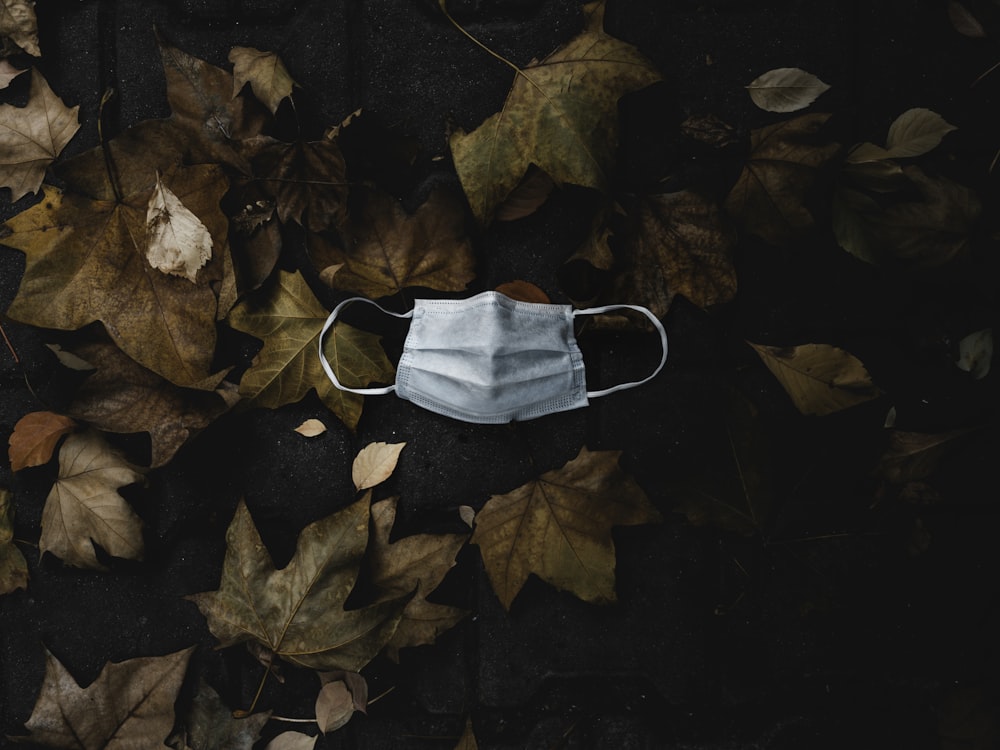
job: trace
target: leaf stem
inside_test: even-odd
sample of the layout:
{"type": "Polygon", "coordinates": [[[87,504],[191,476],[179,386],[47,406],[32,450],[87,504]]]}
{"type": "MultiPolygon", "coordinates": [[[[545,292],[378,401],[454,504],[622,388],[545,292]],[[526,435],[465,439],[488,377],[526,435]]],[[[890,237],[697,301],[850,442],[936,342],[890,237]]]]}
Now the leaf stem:
{"type": "Polygon", "coordinates": [[[391,693],[397,688],[393,685],[378,695],[367,702],[367,706],[370,706],[374,704],[391,693]]]}
{"type": "Polygon", "coordinates": [[[104,135],[103,127],[105,108],[106,104],[114,97],[116,92],[114,88],[109,87],[105,90],[100,103],[98,122],[97,121],[99,139],[101,146],[108,180],[118,204],[123,203],[123,196],[114,167],[114,163],[108,142],[104,135]]]}
{"type": "Polygon", "coordinates": [[[462,34],[472,42],[493,57],[513,69],[518,74],[524,73],[519,66],[488,47],[467,31],[453,18],[447,9],[447,5],[446,0],[439,0],[438,4],[442,12],[448,21],[462,34]]]}
{"type": "Polygon", "coordinates": [[[250,706],[245,713],[239,712],[245,716],[252,714],[262,694],[267,678],[270,673],[270,669],[265,669],[259,684],[255,695],[250,706]]]}
{"type": "Polygon", "coordinates": [[[269,720],[290,723],[307,723],[311,724],[316,723],[316,719],[286,717],[271,715],[269,720]]]}
{"type": "Polygon", "coordinates": [[[27,371],[22,362],[13,344],[9,338],[0,319],[0,334],[15,363],[21,371],[26,386],[28,390],[35,399],[44,405],[45,401],[40,397],[33,387],[28,377],[27,371]]]}
{"type": "Polygon", "coordinates": [[[37,549],[38,548],[38,544],[30,541],[18,538],[14,538],[13,542],[37,549]]]}

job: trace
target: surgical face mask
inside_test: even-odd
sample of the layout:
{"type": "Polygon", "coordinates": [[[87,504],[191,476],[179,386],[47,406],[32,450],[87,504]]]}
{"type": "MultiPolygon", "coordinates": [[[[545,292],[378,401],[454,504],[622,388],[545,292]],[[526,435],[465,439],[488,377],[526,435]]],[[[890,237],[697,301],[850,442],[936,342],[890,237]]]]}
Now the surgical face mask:
{"type": "Polygon", "coordinates": [[[485,292],[464,300],[416,300],[414,310],[401,314],[391,312],[362,297],[349,298],[337,305],[328,318],[319,337],[319,356],[324,371],[338,389],[362,395],[382,395],[395,391],[397,396],[440,414],[471,423],[502,423],[527,420],[547,414],[586,406],[591,399],[644,384],[661,372],[667,357],[667,337],[659,320],[646,308],[625,304],[578,310],[569,305],[531,303],[513,300],[498,292],[485,292]],[[340,383],[323,353],[323,339],[345,306],[358,301],[368,302],[393,317],[412,319],[393,386],[377,388],[349,388],[340,383]],[[595,391],[587,391],[583,359],[574,334],[573,323],[576,316],[602,313],[620,309],[633,309],[647,316],[659,333],[663,356],[654,372],[646,378],[595,391]]]}

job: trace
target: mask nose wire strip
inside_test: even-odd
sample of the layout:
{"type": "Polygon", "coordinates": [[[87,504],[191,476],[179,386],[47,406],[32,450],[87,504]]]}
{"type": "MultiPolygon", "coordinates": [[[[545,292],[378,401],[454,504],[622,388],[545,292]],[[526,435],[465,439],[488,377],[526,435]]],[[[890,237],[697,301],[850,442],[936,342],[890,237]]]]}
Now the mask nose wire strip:
{"type": "Polygon", "coordinates": [[[660,337],[662,353],[661,360],[653,373],[641,380],[623,383],[601,390],[587,392],[587,398],[594,398],[604,396],[618,391],[637,387],[651,380],[658,375],[664,366],[668,355],[668,341],[664,327],[654,314],[646,308],[640,306],[625,304],[614,304],[600,307],[576,310],[572,311],[574,318],[580,315],[594,315],[621,309],[630,309],[642,313],[650,320],[658,332],[660,337]]]}
{"type": "Polygon", "coordinates": [[[350,388],[341,384],[325,356],[323,346],[325,335],[333,325],[341,310],[348,304],[359,301],[368,303],[376,307],[385,314],[398,318],[412,318],[413,310],[400,314],[389,311],[369,299],[362,297],[353,297],[344,300],[335,307],[328,317],[320,333],[319,340],[319,356],[321,364],[327,376],[338,389],[349,392],[362,395],[385,395],[396,390],[395,384],[386,387],[372,388],[350,388]]]}

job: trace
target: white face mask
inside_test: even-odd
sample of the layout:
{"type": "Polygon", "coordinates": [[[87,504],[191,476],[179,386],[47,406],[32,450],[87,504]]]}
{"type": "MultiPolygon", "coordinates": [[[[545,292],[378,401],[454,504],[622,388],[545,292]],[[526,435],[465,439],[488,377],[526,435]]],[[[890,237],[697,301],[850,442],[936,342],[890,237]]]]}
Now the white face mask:
{"type": "Polygon", "coordinates": [[[319,357],[325,373],[338,389],[362,395],[381,395],[396,391],[396,395],[430,410],[466,422],[495,424],[527,419],[586,406],[589,399],[638,386],[658,375],[667,358],[667,336],[659,320],[647,308],[622,304],[574,311],[571,305],[544,304],[515,301],[498,292],[485,292],[464,300],[416,300],[414,310],[401,314],[391,312],[362,297],[345,299],[330,313],[319,338],[319,357]],[[368,302],[393,317],[413,319],[397,369],[396,384],[381,388],[349,388],[341,385],[323,353],[323,339],[343,308],[354,301],[368,302]],[[601,313],[619,309],[631,309],[643,313],[658,330],[662,348],[661,361],[652,374],[643,379],[596,391],[586,390],[584,365],[572,326],[575,316],[601,313]]]}

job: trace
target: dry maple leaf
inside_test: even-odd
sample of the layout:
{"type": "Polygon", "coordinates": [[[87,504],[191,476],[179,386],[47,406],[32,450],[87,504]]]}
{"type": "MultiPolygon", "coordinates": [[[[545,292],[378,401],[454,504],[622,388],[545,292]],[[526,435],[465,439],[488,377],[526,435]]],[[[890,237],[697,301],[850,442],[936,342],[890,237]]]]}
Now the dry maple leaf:
{"type": "Polygon", "coordinates": [[[385,593],[384,597],[397,597],[416,592],[405,608],[399,625],[386,647],[387,656],[397,661],[400,648],[434,643],[440,634],[451,628],[467,615],[466,611],[454,607],[428,602],[425,598],[436,589],[455,563],[455,556],[469,538],[469,534],[416,534],[391,542],[390,537],[396,514],[397,498],[393,497],[376,503],[371,509],[373,535],[368,557],[368,564],[373,583],[385,593]]]}
{"type": "Polygon", "coordinates": [[[26,726],[30,733],[25,740],[45,747],[72,750],[132,750],[163,747],[175,721],[174,704],[194,647],[164,656],[136,658],[122,662],[106,664],[95,681],[83,689],[52,653],[46,652],[46,673],[39,696],[26,726]]]}
{"type": "Polygon", "coordinates": [[[401,452],[405,446],[405,442],[392,444],[381,442],[375,442],[367,445],[361,450],[355,458],[352,465],[352,477],[357,490],[364,490],[375,486],[389,478],[396,466],[401,452]]]}
{"type": "Polygon", "coordinates": [[[761,345],[748,342],[785,390],[798,410],[805,415],[826,415],[879,397],[883,393],[873,382],[865,367],[857,358],[840,348],[825,344],[806,344],[790,347],[781,347],[761,345]]]}
{"type": "Polygon", "coordinates": [[[475,735],[471,717],[467,718],[463,733],[454,749],[455,750],[478,750],[478,744],[475,735]]]}
{"type": "Polygon", "coordinates": [[[368,537],[369,500],[365,498],[302,529],[295,554],[286,567],[277,571],[245,504],[241,501],[226,534],[227,548],[219,590],[190,596],[206,618],[210,629],[223,648],[253,639],[290,663],[316,669],[342,669],[357,672],[383,648],[395,630],[408,597],[394,599],[360,609],[344,610],[343,605],[355,584],[368,537]]]}
{"type": "Polygon", "coordinates": [[[161,180],[158,173],[156,185],[147,204],[146,227],[146,258],[152,267],[164,273],[171,274],[185,278],[195,284],[198,271],[212,258],[213,240],[207,228],[161,180]]]}
{"type": "Polygon", "coordinates": [[[830,160],[839,150],[839,144],[813,145],[810,140],[829,118],[829,114],[808,114],[751,132],[751,152],[743,170],[725,201],[726,211],[748,231],[776,245],[785,245],[795,240],[815,222],[804,202],[805,196],[814,183],[820,166],[830,160]]]}
{"type": "Polygon", "coordinates": [[[79,106],[69,108],[53,93],[40,71],[33,70],[27,106],[18,107],[8,104],[0,104],[0,187],[10,187],[13,201],[39,190],[47,168],[57,157],[79,129],[78,114],[79,106]]]}
{"type": "Polygon", "coordinates": [[[70,417],[46,411],[28,413],[17,421],[9,439],[9,457],[12,471],[18,471],[24,468],[43,465],[49,461],[58,442],[62,437],[75,429],[76,423],[70,417]]]}
{"type": "Polygon", "coordinates": [[[17,295],[8,312],[11,318],[40,327],[74,330],[100,320],[117,345],[134,360],[180,386],[211,388],[222,378],[209,379],[216,341],[215,319],[217,303],[210,283],[222,279],[222,254],[226,252],[227,221],[218,204],[227,189],[227,180],[218,166],[204,165],[172,170],[162,180],[211,231],[217,252],[199,274],[197,283],[155,270],[146,259],[146,214],[153,183],[119,202],[94,199],[50,189],[45,200],[6,222],[11,233],[3,243],[26,253],[27,266],[17,295]]]}
{"type": "MultiPolygon", "coordinates": [[[[314,387],[323,402],[352,430],[356,427],[361,414],[363,397],[337,389],[324,374],[318,356],[318,339],[328,312],[315,297],[300,273],[280,271],[266,297],[259,305],[247,300],[237,305],[230,314],[228,321],[232,327],[262,339],[264,346],[240,382],[240,393],[261,407],[273,408],[300,400],[314,387]]],[[[327,358],[346,386],[363,387],[374,381],[392,382],[395,372],[381,347],[379,337],[339,322],[328,334],[324,344],[327,358]]]]}
{"type": "Polygon", "coordinates": [[[311,235],[308,248],[314,264],[321,269],[339,264],[343,266],[328,279],[331,287],[376,299],[394,294],[407,287],[418,286],[447,291],[461,291],[474,279],[475,261],[460,207],[452,194],[436,189],[413,214],[407,214],[398,201],[386,193],[369,190],[362,211],[353,213],[351,223],[345,230],[347,237],[345,250],[333,244],[324,235],[311,235]]]}
{"type": "Polygon", "coordinates": [[[60,449],[58,476],[47,498],[42,515],[42,530],[39,546],[40,553],[50,552],[72,566],[104,570],[95,553],[94,544],[100,545],[108,554],[116,557],[139,560],[143,558],[142,522],[116,489],[140,481],[144,477],[109,447],[99,432],[90,431],[68,436],[60,449]]]}
{"type": "Polygon", "coordinates": [[[214,391],[180,388],[133,361],[110,342],[79,345],[75,351],[97,368],[79,387],[67,412],[107,432],[122,433],[148,432],[151,440],[151,467],[160,467],[169,462],[184,443],[231,408],[239,398],[236,386],[223,381],[214,391]]]}
{"type": "Polygon", "coordinates": [[[6,37],[10,39],[19,47],[32,56],[37,57],[41,55],[38,39],[37,22],[33,0],[0,0],[0,37],[6,37]]]}
{"type": "Polygon", "coordinates": [[[314,142],[299,142],[291,144],[278,144],[264,150],[254,165],[265,174],[260,179],[274,197],[279,218],[283,222],[295,221],[313,231],[336,228],[342,223],[346,215],[347,184],[346,165],[337,143],[332,140],[327,139],[314,142]]]}
{"type": "Polygon", "coordinates": [[[234,66],[233,76],[234,82],[232,94],[235,98],[248,82],[256,98],[274,114],[282,100],[291,96],[295,83],[279,56],[272,52],[267,52],[247,47],[233,47],[229,54],[229,60],[234,66]]]}
{"type": "Polygon", "coordinates": [[[0,595],[7,594],[19,589],[25,589],[28,583],[29,575],[26,561],[23,555],[14,543],[13,528],[13,520],[14,512],[11,493],[6,489],[0,487],[0,595]]]}
{"type": "Polygon", "coordinates": [[[684,190],[679,192],[648,196],[643,199],[636,212],[631,244],[631,256],[627,267],[614,286],[614,298],[646,306],[659,318],[665,316],[674,297],[678,293],[700,308],[731,301],[736,294],[737,280],[732,254],[737,239],[736,234],[713,201],[695,192],[684,190]]]}
{"type": "Polygon", "coordinates": [[[216,691],[203,680],[199,680],[197,691],[185,722],[185,731],[176,734],[166,743],[175,750],[249,750],[259,738],[260,733],[272,712],[260,712],[241,718],[235,718],[231,709],[226,706],[216,691]]]}
{"type": "Polygon", "coordinates": [[[611,533],[612,526],[652,523],[660,521],[660,516],[640,487],[618,467],[619,451],[590,451],[584,446],[578,456],[559,469],[551,471],[506,494],[492,497],[477,515],[471,543],[479,545],[489,578],[503,606],[507,609],[532,572],[557,588],[569,591],[583,600],[594,603],[615,602],[615,551],[611,533]]]}
{"type": "Polygon", "coordinates": [[[603,32],[604,2],[585,5],[586,27],[578,36],[539,62],[533,62],[518,71],[501,110],[468,134],[460,129],[451,135],[450,144],[454,162],[475,217],[484,224],[491,222],[497,206],[504,201],[520,182],[532,163],[545,172],[558,184],[568,183],[606,190],[617,143],[619,98],[662,79],[658,71],[634,47],[603,32]]]}

